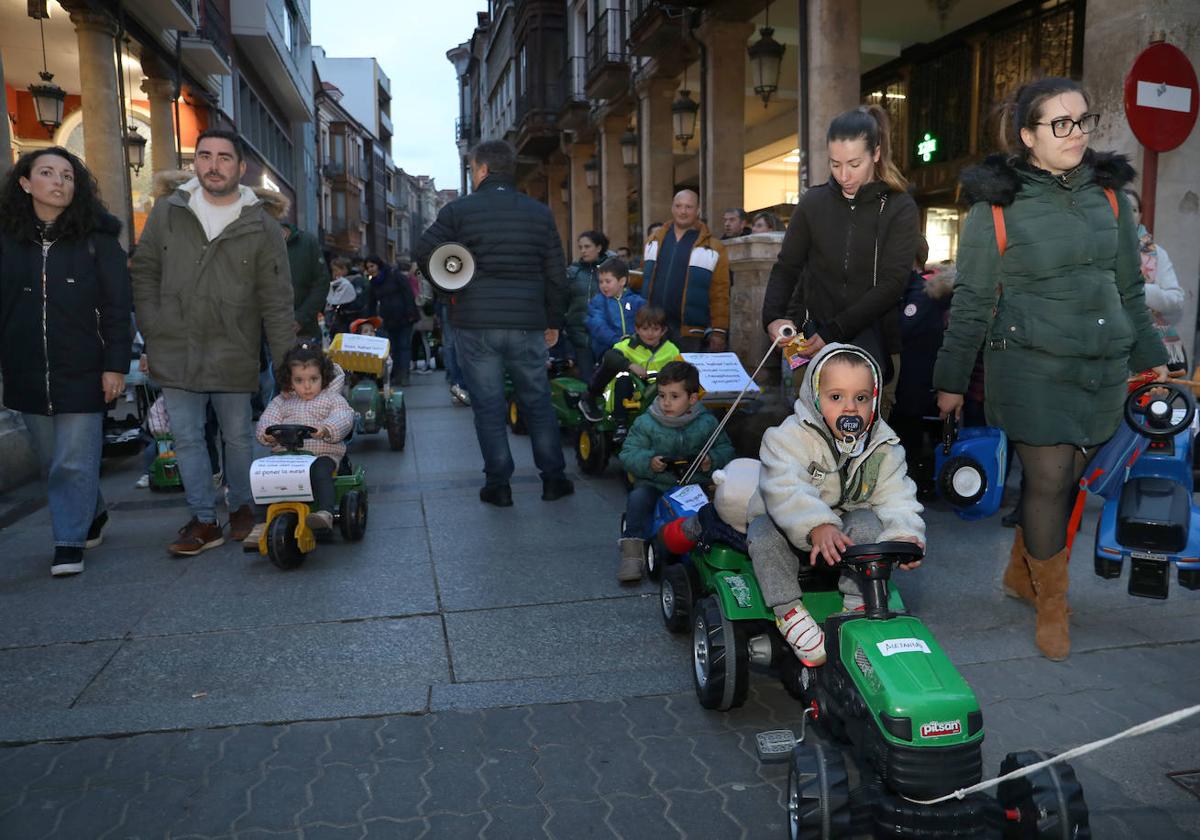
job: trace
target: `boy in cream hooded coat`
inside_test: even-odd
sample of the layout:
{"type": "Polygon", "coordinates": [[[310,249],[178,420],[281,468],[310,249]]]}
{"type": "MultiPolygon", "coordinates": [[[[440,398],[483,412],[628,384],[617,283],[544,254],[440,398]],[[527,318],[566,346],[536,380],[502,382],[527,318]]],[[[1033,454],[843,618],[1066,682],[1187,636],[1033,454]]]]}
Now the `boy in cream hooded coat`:
{"type": "MultiPolygon", "coordinates": [[[[878,416],[881,376],[870,354],[852,345],[834,343],[825,346],[807,366],[793,415],[765,433],[760,451],[759,493],[750,500],[749,553],[766,603],[775,612],[777,626],[804,665],[817,666],[825,662],[824,635],[803,605],[798,578],[799,550],[809,562],[834,564],[848,545],[897,540],[924,544],[925,529],[914,483],[906,474],[905,454],[894,431],[878,416]]],[[[839,585],[847,611],[862,605],[862,598],[853,582],[843,575],[839,585]]],[[[913,569],[919,562],[900,566],[913,569]]]]}

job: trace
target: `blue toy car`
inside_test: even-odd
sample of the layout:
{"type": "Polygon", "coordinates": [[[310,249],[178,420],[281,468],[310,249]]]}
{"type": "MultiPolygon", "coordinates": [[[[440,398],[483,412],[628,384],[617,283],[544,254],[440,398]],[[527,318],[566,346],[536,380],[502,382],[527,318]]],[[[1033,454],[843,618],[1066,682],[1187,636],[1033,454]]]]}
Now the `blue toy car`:
{"type": "Polygon", "coordinates": [[[995,513],[1001,505],[1006,477],[1007,459],[1007,438],[1002,430],[990,426],[965,427],[956,431],[954,417],[948,416],[943,425],[943,443],[935,452],[935,470],[936,484],[939,495],[953,506],[957,515],[967,521],[985,518],[995,513]]]}
{"type": "Polygon", "coordinates": [[[1189,390],[1170,382],[1144,385],[1127,396],[1124,419],[1136,433],[1150,440],[1144,451],[1127,467],[1128,473],[1118,491],[1108,494],[1096,533],[1095,573],[1104,578],[1120,578],[1125,562],[1130,563],[1129,594],[1159,599],[1168,597],[1171,565],[1177,566],[1179,585],[1191,590],[1200,589],[1200,512],[1193,501],[1192,449],[1194,445],[1195,400],[1189,390]]]}

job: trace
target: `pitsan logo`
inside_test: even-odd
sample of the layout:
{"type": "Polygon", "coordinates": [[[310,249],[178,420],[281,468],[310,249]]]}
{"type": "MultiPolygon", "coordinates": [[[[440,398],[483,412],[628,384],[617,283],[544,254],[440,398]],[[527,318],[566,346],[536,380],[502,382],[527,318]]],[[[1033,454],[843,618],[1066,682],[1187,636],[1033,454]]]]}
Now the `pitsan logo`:
{"type": "Polygon", "coordinates": [[[948,736],[961,734],[961,720],[954,720],[952,721],[931,721],[926,723],[921,726],[920,731],[921,736],[927,738],[948,736]]]}

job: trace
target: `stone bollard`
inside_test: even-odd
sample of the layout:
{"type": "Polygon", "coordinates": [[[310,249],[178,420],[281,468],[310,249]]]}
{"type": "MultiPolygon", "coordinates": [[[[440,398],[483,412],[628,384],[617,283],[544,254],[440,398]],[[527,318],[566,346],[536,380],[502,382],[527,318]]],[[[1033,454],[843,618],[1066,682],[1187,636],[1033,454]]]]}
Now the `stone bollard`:
{"type": "MultiPolygon", "coordinates": [[[[770,342],[763,328],[761,318],[763,300],[768,278],[781,247],[784,235],[782,231],[734,237],[723,242],[729,257],[733,281],[730,298],[730,349],[737,354],[747,372],[752,372],[764,355],[770,342]]],[[[755,381],[761,386],[779,385],[779,364],[769,360],[755,381]]]]}
{"type": "MultiPolygon", "coordinates": [[[[722,241],[729,256],[733,278],[730,303],[730,349],[737,354],[747,372],[751,373],[762,359],[770,344],[761,320],[763,298],[770,273],[782,244],[784,232],[751,234],[722,241]]],[[[766,429],[778,424],[791,413],[791,399],[781,396],[779,355],[777,350],[754,379],[763,390],[757,410],[731,418],[727,431],[739,456],[757,458],[762,435],[766,429]]]]}

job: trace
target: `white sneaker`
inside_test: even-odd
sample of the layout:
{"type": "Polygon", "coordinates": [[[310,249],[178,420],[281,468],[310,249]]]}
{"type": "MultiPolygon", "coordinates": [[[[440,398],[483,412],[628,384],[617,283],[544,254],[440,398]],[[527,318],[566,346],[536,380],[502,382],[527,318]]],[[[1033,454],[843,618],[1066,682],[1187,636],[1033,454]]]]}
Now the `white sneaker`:
{"type": "Polygon", "coordinates": [[[798,659],[806,666],[815,667],[824,664],[827,658],[824,643],[824,633],[804,607],[800,605],[792,609],[783,616],[776,618],[776,625],[787,643],[792,647],[798,659]]]}
{"type": "Polygon", "coordinates": [[[150,481],[150,474],[144,473],[135,484],[135,488],[140,489],[145,489],[149,487],[150,481]]]}

